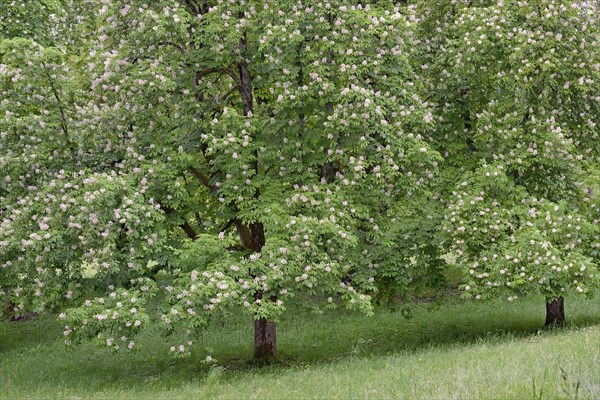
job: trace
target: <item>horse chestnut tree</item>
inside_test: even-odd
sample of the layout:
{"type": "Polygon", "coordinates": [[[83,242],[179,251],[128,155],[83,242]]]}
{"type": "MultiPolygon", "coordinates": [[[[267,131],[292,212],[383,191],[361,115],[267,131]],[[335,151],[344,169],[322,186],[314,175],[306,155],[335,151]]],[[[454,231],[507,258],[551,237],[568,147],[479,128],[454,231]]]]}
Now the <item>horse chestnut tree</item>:
{"type": "MultiPolygon", "coordinates": [[[[400,9],[385,1],[370,5],[349,1],[308,2],[238,1],[146,1],[141,0],[86,2],[97,36],[83,47],[64,46],[44,47],[33,39],[9,38],[3,41],[2,90],[7,100],[2,103],[2,220],[0,254],[5,298],[23,310],[33,298],[39,306],[67,296],[72,304],[62,312],[67,343],[90,337],[113,349],[135,348],[134,334],[152,318],[144,304],[162,289],[160,321],[170,330],[194,333],[213,316],[235,306],[255,318],[254,357],[268,360],[276,355],[275,319],[284,312],[288,298],[303,292],[334,306],[338,301],[368,314],[379,281],[406,284],[411,269],[395,266],[409,260],[414,246],[403,246],[410,253],[393,251],[402,240],[402,219],[426,194],[441,158],[422,137],[431,127],[431,115],[407,59],[410,25],[400,9]],[[167,271],[168,283],[156,283],[156,270],[167,271]],[[9,50],[10,45],[28,48],[27,52],[9,50]],[[89,299],[90,288],[104,293],[89,299]]],[[[192,337],[172,346],[174,353],[188,353],[192,337]]]]}
{"type": "Polygon", "coordinates": [[[600,102],[599,32],[596,6],[590,2],[562,1],[481,1],[421,2],[410,10],[417,26],[414,53],[435,111],[436,128],[432,140],[445,157],[445,171],[439,191],[445,210],[439,232],[448,249],[456,253],[466,276],[465,294],[476,299],[502,295],[510,301],[528,293],[543,293],[547,300],[547,325],[564,324],[563,293],[588,294],[598,285],[599,237],[598,181],[600,102]]]}

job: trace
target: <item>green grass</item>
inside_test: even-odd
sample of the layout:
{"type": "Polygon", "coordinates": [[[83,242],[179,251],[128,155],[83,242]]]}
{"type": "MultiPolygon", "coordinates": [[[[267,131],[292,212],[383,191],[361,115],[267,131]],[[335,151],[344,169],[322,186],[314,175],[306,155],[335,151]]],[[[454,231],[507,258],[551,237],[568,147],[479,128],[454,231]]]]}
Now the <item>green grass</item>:
{"type": "Polygon", "coordinates": [[[140,338],[141,350],[133,354],[113,354],[86,344],[67,352],[62,344],[61,327],[52,317],[16,324],[0,323],[0,399],[79,398],[115,399],[148,398],[191,399],[218,398],[241,399],[359,398],[366,399],[391,398],[432,398],[600,399],[600,312],[598,298],[590,300],[566,298],[568,326],[561,331],[543,331],[544,299],[535,297],[515,303],[497,302],[483,303],[459,301],[437,307],[426,303],[414,306],[412,319],[404,319],[399,311],[379,310],[373,318],[340,311],[316,315],[300,310],[292,310],[278,325],[279,361],[269,366],[258,366],[250,362],[252,340],[251,319],[235,316],[212,328],[199,339],[197,354],[185,359],[171,359],[164,340],[156,331],[148,331],[140,338]],[[211,368],[202,362],[205,355],[204,347],[212,348],[219,365],[211,368]]]}

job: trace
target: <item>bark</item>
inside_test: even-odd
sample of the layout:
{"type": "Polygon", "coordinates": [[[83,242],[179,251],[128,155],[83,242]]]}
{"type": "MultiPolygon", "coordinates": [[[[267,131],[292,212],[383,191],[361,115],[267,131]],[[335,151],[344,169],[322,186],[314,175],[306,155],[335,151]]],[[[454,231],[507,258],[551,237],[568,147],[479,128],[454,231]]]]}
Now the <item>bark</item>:
{"type": "Polygon", "coordinates": [[[193,227],[186,221],[184,221],[181,225],[180,223],[180,227],[186,234],[191,240],[196,240],[197,236],[197,234],[193,227]]]}
{"type": "Polygon", "coordinates": [[[204,174],[198,169],[195,167],[191,166],[187,168],[202,184],[213,192],[215,191],[215,187],[210,184],[209,177],[204,174]]]}
{"type": "MultiPolygon", "coordinates": [[[[245,116],[249,116],[249,115],[253,110],[253,96],[250,72],[246,60],[244,59],[238,64],[239,74],[239,90],[243,105],[243,111],[245,116]]],[[[240,41],[240,49],[242,57],[246,57],[247,47],[247,40],[245,32],[240,41]]]]}
{"type": "Polygon", "coordinates": [[[242,244],[245,249],[252,249],[254,248],[252,234],[248,226],[241,221],[235,218],[235,222],[242,244]]]}
{"type": "Polygon", "coordinates": [[[326,183],[331,183],[334,179],[336,170],[332,162],[325,162],[323,166],[322,167],[320,175],[320,179],[326,183]]]}
{"type": "Polygon", "coordinates": [[[3,317],[10,319],[15,316],[16,305],[10,301],[8,301],[3,309],[3,317]]]}
{"type": "MultiPolygon", "coordinates": [[[[48,78],[49,85],[56,101],[60,112],[61,120],[60,125],[65,137],[67,147],[68,147],[71,159],[75,162],[75,149],[71,141],[70,135],[67,126],[67,120],[62,102],[57,89],[52,78],[48,72],[46,74],[48,78]]],[[[45,69],[47,70],[46,64],[42,64],[45,69]]]]}
{"type": "Polygon", "coordinates": [[[252,239],[253,251],[260,252],[265,243],[264,226],[261,222],[257,222],[250,225],[250,230],[252,235],[252,239]]]}
{"type": "Polygon", "coordinates": [[[35,318],[39,315],[35,312],[31,312],[20,315],[17,313],[18,309],[15,304],[9,301],[6,305],[3,310],[3,317],[9,321],[14,322],[21,322],[26,321],[33,318],[35,318]]]}
{"type": "Polygon", "coordinates": [[[254,341],[254,359],[257,360],[269,362],[273,360],[276,356],[276,327],[274,322],[271,322],[264,318],[261,318],[254,321],[255,332],[254,341]]]}
{"type": "Polygon", "coordinates": [[[559,327],[564,326],[565,322],[564,305],[564,300],[563,296],[546,303],[546,317],[545,326],[550,326],[559,327]]]}
{"type": "MultiPolygon", "coordinates": [[[[183,218],[182,217],[183,221],[179,226],[186,234],[190,239],[194,240],[196,239],[198,235],[194,228],[183,218]]],[[[166,215],[167,214],[171,214],[176,213],[176,210],[171,208],[167,206],[162,205],[162,208],[166,215]]]]}
{"type": "MultiPolygon", "coordinates": [[[[272,361],[276,356],[276,334],[275,323],[263,318],[259,318],[254,321],[254,359],[259,361],[268,362],[272,361]]],[[[243,59],[238,63],[239,77],[239,92],[243,106],[243,112],[246,117],[252,116],[254,101],[251,74],[246,59],[246,55],[248,48],[247,38],[244,32],[240,41],[240,52],[243,59]]],[[[255,253],[260,253],[265,243],[264,225],[260,222],[253,222],[249,224],[245,224],[237,219],[236,223],[240,237],[244,246],[248,249],[252,249],[255,253]]],[[[259,175],[258,154],[257,149],[254,152],[255,159],[252,165],[256,175],[259,175]]],[[[255,294],[255,298],[262,298],[263,294],[259,292],[255,294]]],[[[257,198],[260,196],[260,192],[257,190],[253,197],[257,198]]],[[[274,302],[277,298],[271,298],[274,302]]]]}
{"type": "Polygon", "coordinates": [[[468,96],[468,89],[461,89],[461,93],[462,97],[461,103],[463,107],[463,115],[462,115],[464,123],[464,130],[467,135],[466,142],[468,147],[472,153],[476,153],[477,149],[474,143],[473,136],[473,130],[471,114],[469,109],[468,96]]]}

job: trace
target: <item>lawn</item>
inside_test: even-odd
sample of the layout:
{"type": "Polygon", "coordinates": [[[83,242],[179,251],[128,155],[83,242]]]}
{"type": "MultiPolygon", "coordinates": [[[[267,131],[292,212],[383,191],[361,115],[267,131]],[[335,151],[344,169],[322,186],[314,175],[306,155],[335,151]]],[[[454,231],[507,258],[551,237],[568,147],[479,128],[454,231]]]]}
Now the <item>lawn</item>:
{"type": "Polygon", "coordinates": [[[187,359],[174,359],[169,356],[165,340],[157,331],[148,331],[138,340],[142,348],[134,354],[113,354],[86,344],[67,351],[62,344],[60,325],[50,316],[22,323],[0,323],[0,399],[79,398],[115,399],[150,398],[188,399],[213,398],[239,399],[244,398],[276,399],[293,398],[357,398],[366,399],[389,398],[432,398],[600,399],[600,300],[566,299],[568,326],[561,331],[539,330],[544,321],[544,299],[533,297],[515,303],[501,302],[478,303],[459,300],[440,306],[424,303],[414,305],[411,319],[405,319],[400,312],[381,309],[371,318],[343,311],[333,311],[318,315],[301,309],[294,310],[278,324],[279,360],[271,365],[256,365],[250,361],[252,335],[250,319],[234,316],[214,326],[199,338],[197,353],[187,359]],[[206,348],[210,348],[217,363],[211,366],[203,362],[206,348]]]}

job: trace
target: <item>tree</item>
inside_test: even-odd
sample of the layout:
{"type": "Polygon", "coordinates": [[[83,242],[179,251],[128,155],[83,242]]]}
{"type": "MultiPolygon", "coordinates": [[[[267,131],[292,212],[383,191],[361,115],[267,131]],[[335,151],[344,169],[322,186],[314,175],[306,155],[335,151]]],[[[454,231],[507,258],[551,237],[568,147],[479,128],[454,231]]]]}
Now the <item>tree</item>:
{"type": "Polygon", "coordinates": [[[436,111],[438,148],[446,157],[446,183],[441,195],[447,211],[440,231],[450,249],[455,252],[466,275],[465,294],[476,299],[502,295],[511,300],[528,293],[543,293],[547,300],[547,325],[564,324],[563,293],[588,294],[598,283],[598,192],[591,189],[598,178],[596,166],[599,158],[598,124],[600,119],[597,16],[585,4],[569,1],[456,1],[441,5],[435,2],[423,2],[413,9],[419,28],[417,50],[422,75],[428,82],[427,91],[436,111]]]}
{"type": "MultiPolygon", "coordinates": [[[[151,318],[143,306],[157,291],[156,270],[168,271],[171,280],[165,284],[162,320],[170,331],[181,327],[191,334],[227,308],[239,307],[255,317],[254,357],[268,361],[276,355],[275,321],[291,297],[305,292],[334,307],[339,297],[348,307],[371,313],[371,295],[383,281],[401,287],[409,280],[407,266],[416,244],[394,251],[402,240],[402,218],[412,212],[435,173],[439,156],[428,147],[421,134],[430,129],[431,115],[418,94],[418,87],[407,59],[408,23],[399,9],[384,1],[370,7],[344,0],[326,3],[167,1],[148,3],[137,1],[89,3],[99,37],[90,43],[88,54],[74,61],[77,91],[69,96],[69,109],[54,97],[55,109],[44,112],[41,104],[17,115],[38,120],[53,118],[52,132],[31,126],[36,133],[35,148],[19,137],[23,123],[14,115],[3,120],[3,145],[15,155],[2,160],[22,171],[37,171],[33,178],[15,170],[4,180],[2,241],[0,256],[5,266],[19,260],[10,287],[32,287],[39,280],[46,289],[38,297],[46,298],[49,285],[59,291],[69,282],[72,299],[80,296],[81,306],[67,309],[63,314],[67,343],[89,337],[110,348],[136,348],[131,336],[151,318]],[[87,298],[90,286],[106,292],[101,297],[87,298]],[[39,158],[54,164],[37,165],[39,158]]],[[[5,56],[4,91],[15,98],[37,99],[36,93],[12,86],[10,82],[22,65],[5,56]]],[[[172,352],[186,354],[192,340],[172,346],[172,352]]],[[[36,69],[31,81],[45,75],[36,69]]],[[[11,114],[14,106],[7,101],[4,106],[11,114]]]]}
{"type": "Polygon", "coordinates": [[[79,189],[77,180],[86,166],[84,158],[80,157],[80,141],[85,135],[80,128],[82,107],[88,99],[86,87],[82,86],[77,74],[79,51],[91,23],[82,13],[70,14],[66,11],[81,11],[84,6],[67,0],[28,2],[5,2],[0,7],[0,86],[1,100],[0,139],[2,178],[0,185],[0,215],[2,222],[0,233],[0,251],[2,264],[0,290],[0,304],[6,315],[21,314],[73,299],[73,288],[81,286],[81,263],[77,261],[82,253],[64,233],[49,230],[48,220],[64,220],[69,198],[65,193],[69,189],[73,192],[79,189]],[[40,243],[47,239],[54,242],[54,248],[61,247],[69,255],[64,258],[51,252],[51,246],[40,243]],[[63,259],[71,260],[57,271],[54,267],[63,259]],[[59,210],[55,208],[57,200],[64,200],[59,210]],[[18,223],[25,218],[31,218],[25,226],[18,223]],[[25,252],[35,252],[32,257],[21,256],[25,252]]]}

